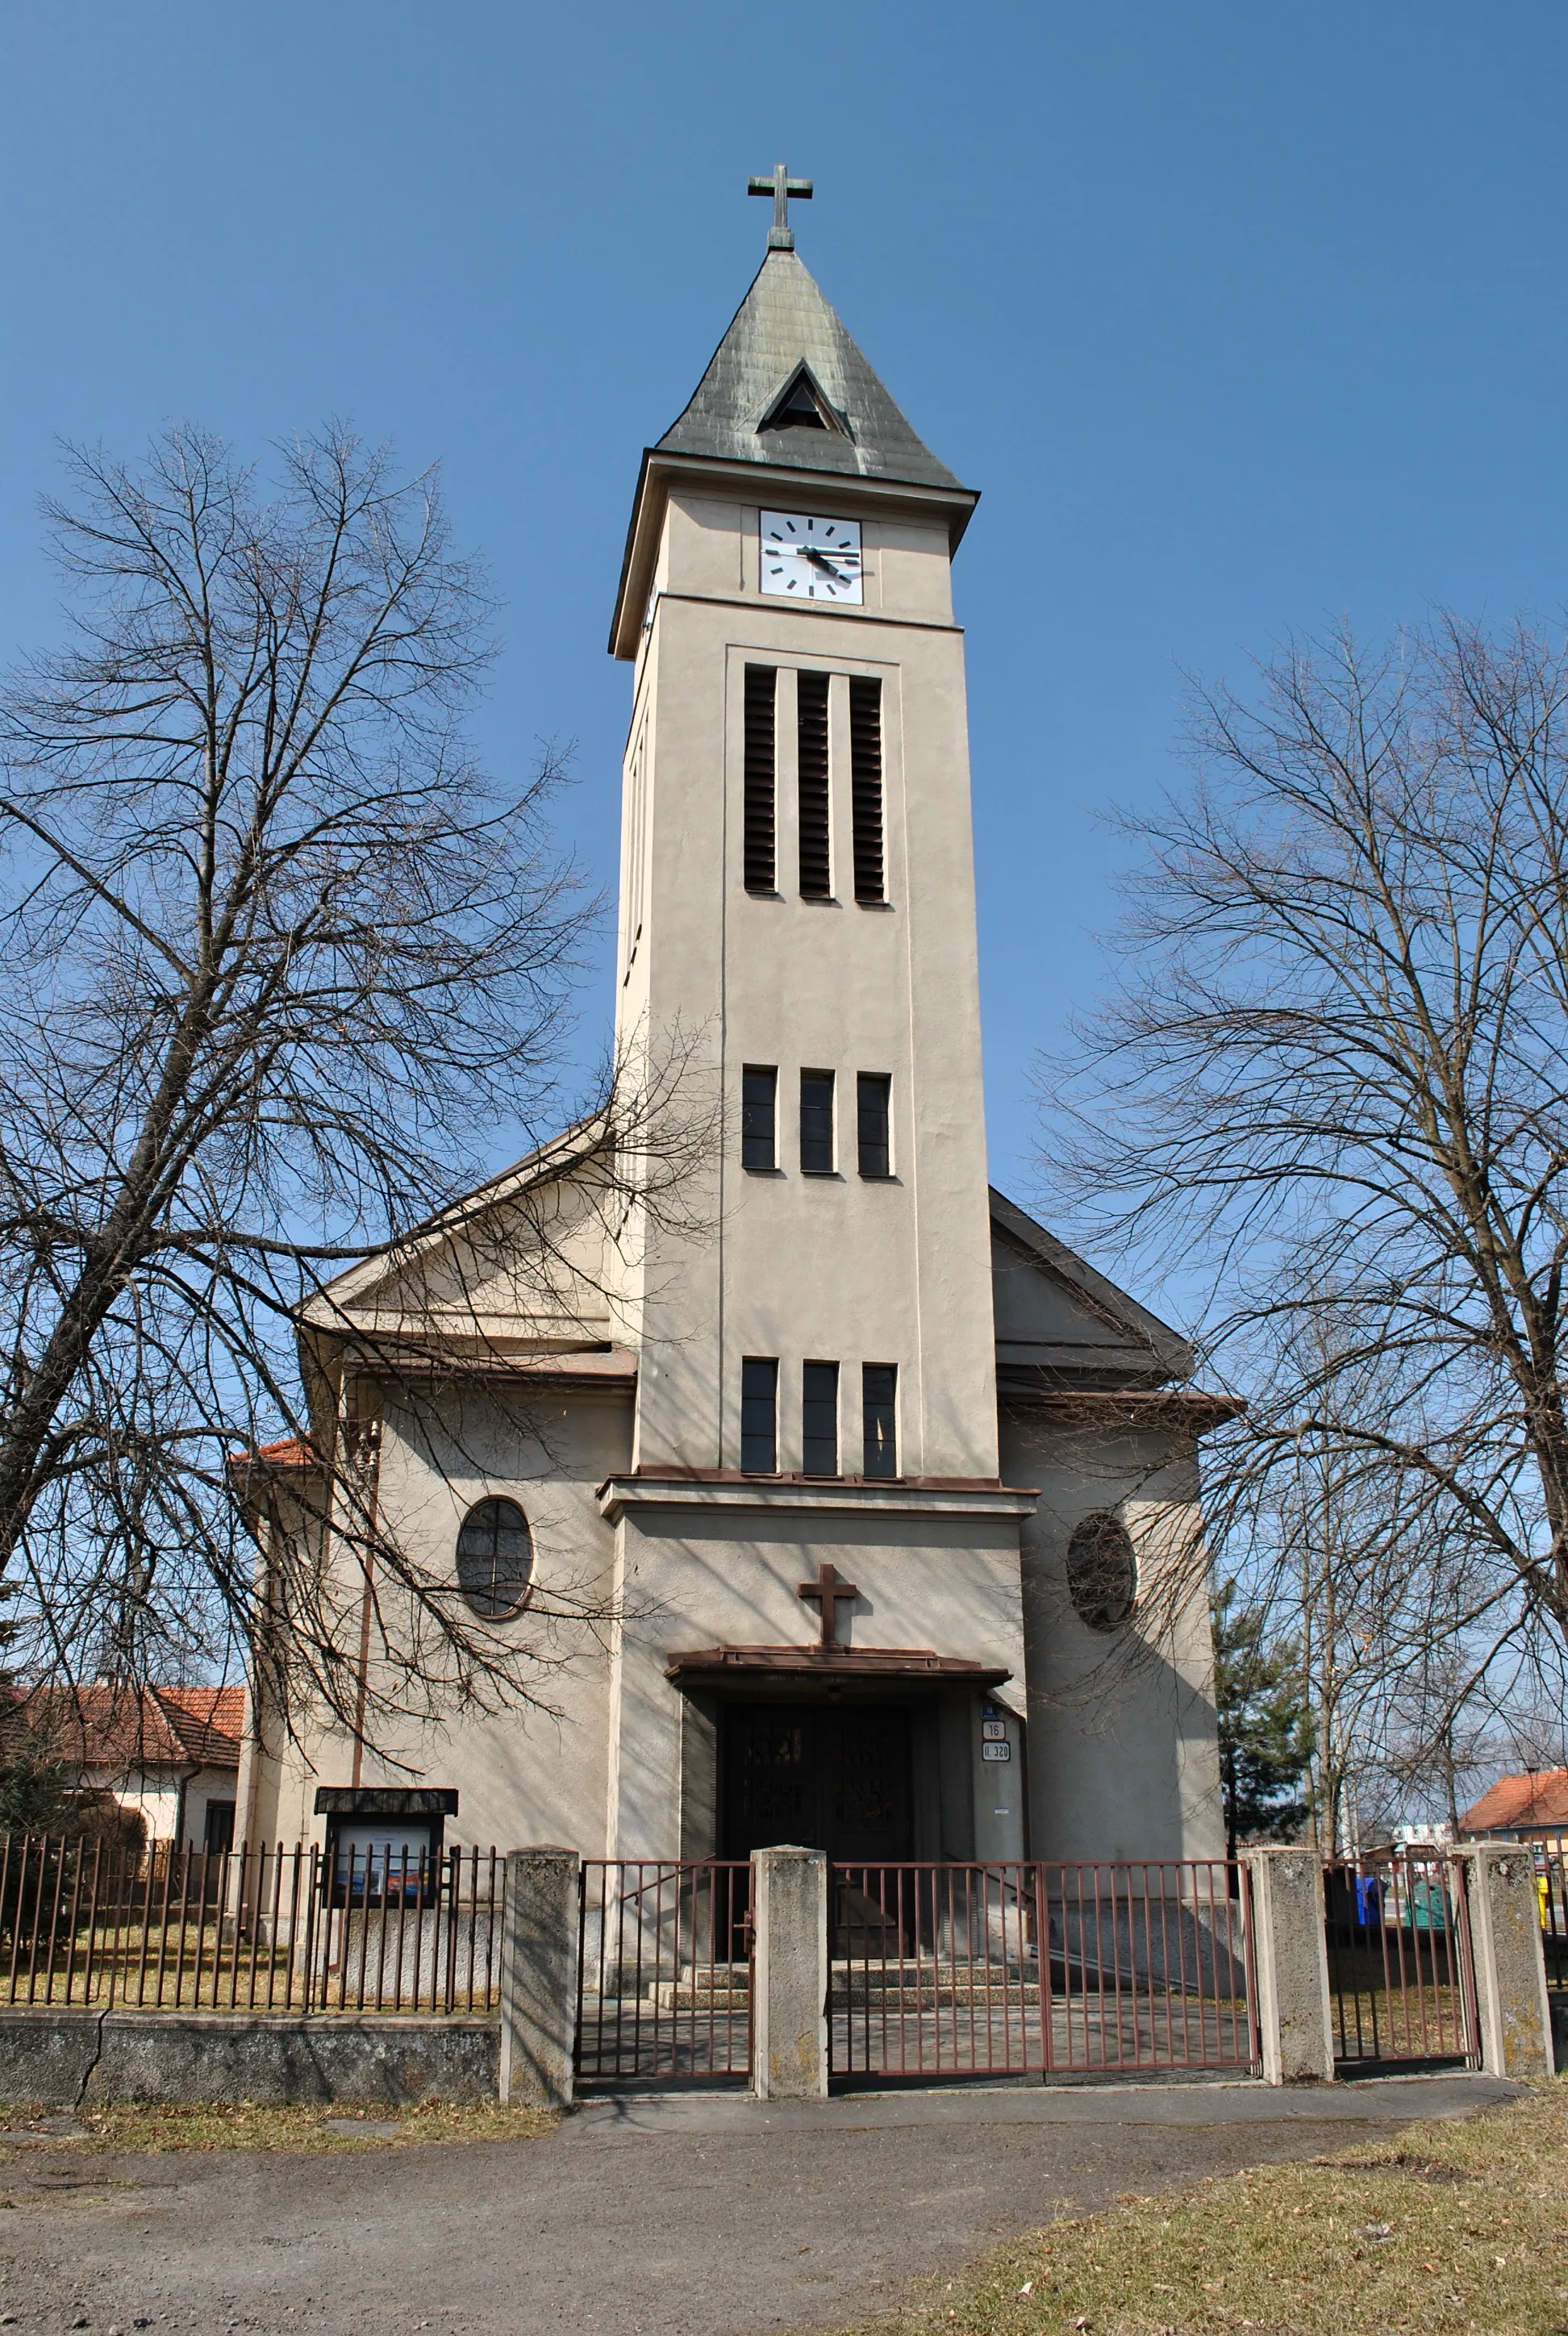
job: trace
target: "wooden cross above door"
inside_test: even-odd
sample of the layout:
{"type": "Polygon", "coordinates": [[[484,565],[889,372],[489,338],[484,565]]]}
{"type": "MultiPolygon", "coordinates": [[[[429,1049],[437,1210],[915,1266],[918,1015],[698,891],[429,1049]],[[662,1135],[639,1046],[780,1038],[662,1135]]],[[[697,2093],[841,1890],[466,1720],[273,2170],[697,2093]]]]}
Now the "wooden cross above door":
{"type": "Polygon", "coordinates": [[[836,1616],[839,1603],[850,1604],[860,1595],[857,1586],[840,1578],[833,1563],[820,1562],[816,1580],[797,1584],[797,1595],[803,1601],[820,1601],[821,1617],[820,1643],[824,1649],[837,1644],[836,1616]]]}

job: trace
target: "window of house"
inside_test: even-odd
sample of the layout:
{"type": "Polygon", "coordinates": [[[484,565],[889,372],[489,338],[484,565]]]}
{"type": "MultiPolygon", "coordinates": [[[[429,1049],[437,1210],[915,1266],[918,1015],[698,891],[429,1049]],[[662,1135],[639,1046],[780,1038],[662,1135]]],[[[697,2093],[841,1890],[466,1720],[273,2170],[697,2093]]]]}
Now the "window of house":
{"type": "Polygon", "coordinates": [[[777,1358],[751,1357],[743,1358],[741,1405],[741,1466],[743,1473],[766,1475],[777,1473],[777,1358]]]}
{"type": "Polygon", "coordinates": [[[748,891],[773,893],[776,889],[775,841],[775,710],[776,672],[771,667],[747,666],[745,676],[744,735],[744,883],[748,891]]]}
{"type": "Polygon", "coordinates": [[[830,822],[828,675],[803,671],[797,674],[797,754],[799,884],[802,897],[830,898],[832,894],[830,822]]]}
{"type": "Polygon", "coordinates": [[[745,1169],[770,1171],[776,1168],[776,1066],[743,1066],[742,1096],[742,1164],[745,1169]]]}
{"type": "Polygon", "coordinates": [[[838,1475],[838,1411],[839,1364],[835,1361],[808,1361],[803,1364],[802,1396],[803,1470],[807,1475],[832,1476],[838,1475]]]}
{"type": "Polygon", "coordinates": [[[834,1073],[830,1070],[802,1070],[800,1086],[800,1166],[803,1173],[830,1174],[834,1172],[834,1073]]]}
{"type": "Polygon", "coordinates": [[[862,1073],[857,1076],[857,1134],[859,1174],[863,1177],[886,1178],[891,1174],[891,1077],[885,1075],[862,1073]]]}
{"type": "Polygon", "coordinates": [[[1137,1587],[1135,1554],[1126,1527],[1110,1512],[1097,1512],[1084,1518],[1075,1529],[1068,1544],[1066,1571],[1069,1594],[1076,1612],[1089,1629],[1108,1634],[1123,1626],[1134,1611],[1137,1587]]]}
{"type": "Polygon", "coordinates": [[[459,1586],[473,1612],[492,1621],[513,1616],[526,1605],[531,1589],[533,1558],[531,1529],[519,1504],[505,1497],[489,1497],[473,1505],[464,1519],[458,1536],[456,1560],[459,1586]]]}
{"type": "Polygon", "coordinates": [[[881,683],[878,677],[852,676],[849,683],[852,776],[852,846],[855,899],[860,903],[880,903],[885,900],[881,720],[881,683]]]}
{"type": "Polygon", "coordinates": [[[897,1366],[868,1363],[862,1366],[863,1473],[867,1477],[892,1478],[897,1475],[896,1413],[897,1366]]]}
{"type": "Polygon", "coordinates": [[[231,1799],[209,1798],[205,1806],[202,1847],[209,1855],[227,1854],[233,1849],[237,1802],[231,1799]]]}

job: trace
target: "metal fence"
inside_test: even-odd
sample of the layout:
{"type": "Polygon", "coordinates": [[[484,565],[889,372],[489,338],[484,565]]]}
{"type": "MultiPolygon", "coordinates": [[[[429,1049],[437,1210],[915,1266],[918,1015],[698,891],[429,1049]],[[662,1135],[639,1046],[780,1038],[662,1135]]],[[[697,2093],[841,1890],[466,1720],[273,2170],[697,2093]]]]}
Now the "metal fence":
{"type": "Polygon", "coordinates": [[[830,1868],[830,2065],[834,2077],[1078,2076],[1115,2073],[1251,2069],[1259,2059],[1242,1873],[1222,1860],[1133,1864],[835,1864],[830,1868]]]}
{"type": "Polygon", "coordinates": [[[293,2012],[486,2012],[498,2005],[506,1861],[493,1849],[452,1847],[435,1854],[345,1848],[330,1858],[318,1844],[264,1844],[225,1852],[187,1851],[164,1844],[130,1852],[93,1841],[8,1835],[0,1848],[0,2005],[293,2012]]]}
{"type": "Polygon", "coordinates": [[[1323,1878],[1335,2057],[1341,2067],[1476,2062],[1476,2028],[1467,1904],[1462,1861],[1438,1853],[1385,1854],[1327,1865],[1323,1878]]]}
{"type": "Polygon", "coordinates": [[[1568,1852],[1542,1846],[1535,1849],[1536,1883],[1547,1987],[1553,1995],[1568,1994],[1568,1852]]]}
{"type": "Polygon", "coordinates": [[[577,2029],[577,2068],[579,2083],[746,2081],[751,2048],[750,1867],[746,1861],[583,1861],[577,2029]]]}

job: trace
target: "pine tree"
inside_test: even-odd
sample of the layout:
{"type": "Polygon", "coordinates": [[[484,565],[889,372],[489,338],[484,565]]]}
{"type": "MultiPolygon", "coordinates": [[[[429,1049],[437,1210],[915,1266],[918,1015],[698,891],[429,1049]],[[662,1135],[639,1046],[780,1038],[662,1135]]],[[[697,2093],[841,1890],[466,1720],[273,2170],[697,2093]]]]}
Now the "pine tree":
{"type": "Polygon", "coordinates": [[[1311,1729],[1298,1646],[1290,1640],[1266,1640],[1263,1611],[1239,1604],[1236,1582],[1225,1581],[1212,1601],[1215,1663],[1215,1689],[1228,1854],[1234,1858],[1239,1842],[1294,1838],[1309,1806],[1297,1791],[1310,1768],[1311,1729]]]}

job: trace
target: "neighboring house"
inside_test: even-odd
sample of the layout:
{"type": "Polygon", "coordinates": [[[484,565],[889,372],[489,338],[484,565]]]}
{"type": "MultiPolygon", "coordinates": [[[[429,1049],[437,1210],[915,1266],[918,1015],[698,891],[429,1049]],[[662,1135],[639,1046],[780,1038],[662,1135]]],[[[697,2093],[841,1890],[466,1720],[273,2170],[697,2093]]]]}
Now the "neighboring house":
{"type": "Polygon", "coordinates": [[[139,1689],[109,1682],[68,1688],[34,1688],[23,1701],[26,1721],[36,1740],[65,1766],[74,1786],[105,1792],[144,1820],[148,1841],[170,1841],[188,1847],[226,1850],[232,1844],[244,1708],[242,1687],[150,1687],[139,1689]]]}
{"type": "Polygon", "coordinates": [[[1504,1776],[1460,1818],[1459,1838],[1508,1839],[1535,1843],[1549,1850],[1568,1849],[1568,1768],[1504,1776]]]}

